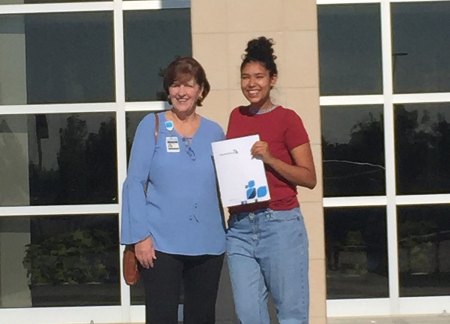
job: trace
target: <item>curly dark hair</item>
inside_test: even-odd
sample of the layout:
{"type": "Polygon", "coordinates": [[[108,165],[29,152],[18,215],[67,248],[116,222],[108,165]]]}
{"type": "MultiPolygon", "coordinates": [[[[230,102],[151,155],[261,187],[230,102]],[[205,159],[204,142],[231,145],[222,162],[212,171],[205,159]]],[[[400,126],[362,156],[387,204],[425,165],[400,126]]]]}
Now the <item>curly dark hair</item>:
{"type": "Polygon", "coordinates": [[[242,55],[241,72],[245,65],[251,62],[259,62],[263,64],[268,70],[271,76],[278,75],[277,67],[275,61],[277,57],[274,53],[273,45],[275,44],[273,39],[269,39],[263,36],[250,40],[247,44],[246,53],[242,55]]]}

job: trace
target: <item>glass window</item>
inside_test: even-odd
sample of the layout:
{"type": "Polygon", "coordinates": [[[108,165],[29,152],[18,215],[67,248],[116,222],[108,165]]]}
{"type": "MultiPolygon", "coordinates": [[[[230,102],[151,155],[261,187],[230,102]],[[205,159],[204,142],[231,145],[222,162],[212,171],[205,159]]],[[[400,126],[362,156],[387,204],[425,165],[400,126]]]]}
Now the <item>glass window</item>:
{"type": "Polygon", "coordinates": [[[392,19],[392,32],[393,80],[394,92],[399,93],[442,92],[450,92],[450,84],[447,79],[450,74],[450,27],[450,1],[437,2],[409,3],[391,3],[392,19]]]}
{"type": "Polygon", "coordinates": [[[105,305],[120,305],[120,286],[118,228],[118,215],[60,215],[59,216],[11,217],[0,217],[0,272],[2,285],[0,291],[1,307],[41,307],[64,306],[105,305]]]}
{"type": "Polygon", "coordinates": [[[322,96],[333,95],[382,94],[382,73],[381,40],[380,9],[379,4],[362,4],[358,5],[318,5],[319,50],[320,64],[320,91],[322,96]]]}
{"type": "Polygon", "coordinates": [[[0,206],[25,205],[35,205],[105,203],[117,203],[117,197],[116,127],[114,113],[82,113],[76,114],[0,115],[0,180],[0,206]]]}
{"type": "Polygon", "coordinates": [[[2,53],[0,57],[0,104],[34,104],[57,103],[100,102],[115,101],[114,78],[113,30],[113,13],[99,12],[84,12],[82,13],[35,14],[21,15],[0,15],[0,46],[2,53]]]}
{"type": "Polygon", "coordinates": [[[386,220],[386,211],[384,207],[363,207],[359,208],[326,208],[325,212],[327,283],[327,299],[360,298],[373,298],[388,297],[387,237],[386,220]]]}
{"type": "Polygon", "coordinates": [[[167,65],[177,56],[191,56],[191,38],[190,9],[166,9],[164,10],[138,11],[126,11],[124,14],[124,28],[126,101],[144,101],[165,100],[165,96],[162,84],[162,72],[167,65]]]}
{"type": "Polygon", "coordinates": [[[349,196],[380,195],[385,193],[385,173],[383,115],[382,106],[327,106],[321,108],[323,164],[324,188],[324,196],[349,196]]]}
{"type": "Polygon", "coordinates": [[[133,305],[145,305],[145,292],[142,278],[136,285],[130,287],[131,303],[133,305]]]}
{"type": "Polygon", "coordinates": [[[426,296],[441,296],[448,295],[450,288],[450,205],[430,205],[426,206],[402,206],[398,207],[398,237],[400,284],[400,297],[426,296]]]}
{"type": "Polygon", "coordinates": [[[430,103],[426,104],[401,104],[395,105],[396,147],[396,156],[397,190],[397,194],[427,194],[450,193],[450,103],[430,103]]]}

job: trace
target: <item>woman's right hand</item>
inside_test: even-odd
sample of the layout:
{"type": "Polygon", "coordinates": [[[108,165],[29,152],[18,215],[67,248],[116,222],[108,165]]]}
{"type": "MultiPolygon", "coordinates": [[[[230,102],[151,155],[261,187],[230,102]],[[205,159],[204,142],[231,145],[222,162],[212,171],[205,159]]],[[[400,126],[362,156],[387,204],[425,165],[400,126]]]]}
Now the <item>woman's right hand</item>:
{"type": "Polygon", "coordinates": [[[154,261],[156,258],[156,256],[152,238],[150,236],[145,239],[135,244],[135,254],[138,261],[139,261],[143,268],[149,269],[151,267],[152,269],[154,265],[154,261]]]}

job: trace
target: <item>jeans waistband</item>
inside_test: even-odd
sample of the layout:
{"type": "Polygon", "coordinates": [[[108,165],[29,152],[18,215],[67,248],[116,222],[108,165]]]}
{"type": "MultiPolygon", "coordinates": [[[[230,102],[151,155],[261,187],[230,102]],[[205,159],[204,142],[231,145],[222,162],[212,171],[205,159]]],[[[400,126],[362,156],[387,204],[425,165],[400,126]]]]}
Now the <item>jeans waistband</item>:
{"type": "Polygon", "coordinates": [[[255,215],[260,214],[265,214],[273,211],[269,208],[264,208],[262,209],[258,209],[251,211],[242,212],[231,214],[231,217],[236,219],[239,220],[240,220],[250,215],[251,214],[255,215]]]}

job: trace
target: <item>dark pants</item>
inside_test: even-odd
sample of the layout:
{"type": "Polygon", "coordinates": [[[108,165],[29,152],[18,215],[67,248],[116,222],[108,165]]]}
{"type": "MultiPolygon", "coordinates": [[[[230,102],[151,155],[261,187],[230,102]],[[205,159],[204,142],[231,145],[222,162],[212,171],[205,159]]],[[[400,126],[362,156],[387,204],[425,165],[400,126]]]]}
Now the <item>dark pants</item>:
{"type": "Polygon", "coordinates": [[[163,253],[156,251],[155,267],[148,269],[142,269],[142,276],[144,284],[146,300],[146,324],[178,324],[178,307],[181,287],[183,284],[184,292],[184,324],[215,324],[215,306],[223,260],[224,255],[209,255],[193,256],[175,255],[163,253]]]}

